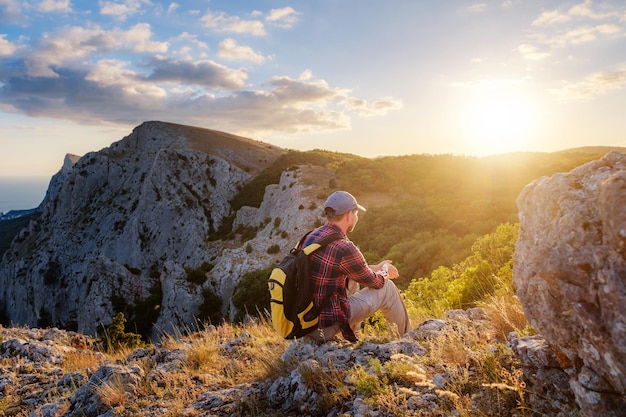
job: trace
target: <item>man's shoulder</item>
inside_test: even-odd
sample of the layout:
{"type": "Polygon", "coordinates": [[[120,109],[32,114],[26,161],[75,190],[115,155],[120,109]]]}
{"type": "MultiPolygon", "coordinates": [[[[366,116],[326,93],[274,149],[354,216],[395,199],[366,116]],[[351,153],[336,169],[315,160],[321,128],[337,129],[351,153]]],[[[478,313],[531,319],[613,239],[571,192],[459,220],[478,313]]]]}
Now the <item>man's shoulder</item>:
{"type": "Polygon", "coordinates": [[[325,224],[311,231],[307,236],[304,243],[307,245],[329,239],[333,240],[326,244],[330,245],[340,245],[350,242],[340,231],[330,225],[325,224]]]}

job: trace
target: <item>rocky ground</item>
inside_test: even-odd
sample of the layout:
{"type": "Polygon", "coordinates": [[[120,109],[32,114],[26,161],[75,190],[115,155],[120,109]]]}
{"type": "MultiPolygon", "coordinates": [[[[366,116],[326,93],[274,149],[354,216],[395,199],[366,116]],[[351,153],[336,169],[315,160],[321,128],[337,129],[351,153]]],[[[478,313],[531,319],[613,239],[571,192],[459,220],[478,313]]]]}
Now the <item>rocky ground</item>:
{"type": "Polygon", "coordinates": [[[389,340],[384,330],[365,328],[363,340],[355,345],[337,341],[316,345],[281,340],[265,323],[214,326],[183,336],[165,336],[159,344],[105,353],[91,337],[56,329],[0,328],[0,416],[41,416],[45,417],[96,416],[279,416],[532,416],[537,415],[578,416],[578,410],[568,385],[568,377],[561,369],[550,346],[539,336],[520,336],[511,332],[506,340],[499,340],[492,323],[482,309],[448,311],[445,320],[427,320],[401,340],[389,340]]]}

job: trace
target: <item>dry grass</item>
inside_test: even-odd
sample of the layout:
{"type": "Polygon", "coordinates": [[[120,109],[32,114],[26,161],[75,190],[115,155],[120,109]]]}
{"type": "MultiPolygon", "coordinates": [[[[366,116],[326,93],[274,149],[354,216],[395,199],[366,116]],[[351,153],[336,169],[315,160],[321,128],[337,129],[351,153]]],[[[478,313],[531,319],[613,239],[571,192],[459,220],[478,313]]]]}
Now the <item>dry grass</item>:
{"type": "Polygon", "coordinates": [[[520,300],[513,294],[506,294],[501,296],[492,296],[486,301],[479,303],[479,307],[485,311],[492,329],[499,338],[506,340],[507,335],[511,332],[516,332],[521,335],[527,335],[535,333],[529,324],[525,315],[520,300]]]}
{"type": "MultiPolygon", "coordinates": [[[[484,416],[509,416],[512,410],[519,410],[518,415],[524,415],[525,404],[524,399],[526,387],[521,369],[515,366],[515,361],[509,349],[502,344],[494,344],[494,338],[486,338],[484,334],[474,328],[471,323],[455,322],[454,326],[426,343],[427,353],[421,360],[429,369],[438,371],[445,378],[445,385],[436,391],[444,411],[463,417],[484,416]]],[[[513,312],[514,314],[501,318],[488,313],[488,317],[498,317],[497,322],[489,322],[489,326],[501,332],[508,328],[513,319],[517,317],[515,305],[503,310],[503,304],[493,304],[492,312],[499,311],[513,312]]],[[[525,319],[514,323],[523,327],[525,319]]]]}
{"type": "Polygon", "coordinates": [[[63,362],[61,366],[63,373],[86,371],[90,373],[95,371],[100,364],[104,361],[106,357],[96,352],[85,350],[76,350],[66,354],[63,362]]]}
{"type": "Polygon", "coordinates": [[[246,382],[257,381],[282,375],[286,372],[285,366],[280,360],[280,356],[288,346],[288,342],[278,336],[268,323],[262,322],[257,324],[239,325],[226,323],[216,327],[209,327],[201,331],[195,332],[182,339],[167,337],[162,340],[162,346],[172,349],[185,349],[185,358],[186,372],[193,377],[207,378],[211,380],[213,384],[221,386],[233,386],[246,382]],[[240,337],[240,341],[228,349],[223,346],[240,337]]]}
{"type": "Polygon", "coordinates": [[[298,365],[304,383],[320,396],[316,412],[321,415],[325,415],[331,410],[349,399],[351,395],[351,392],[345,381],[347,373],[336,368],[332,363],[328,363],[326,370],[314,362],[308,361],[298,365]]]}
{"type": "MultiPolygon", "coordinates": [[[[265,319],[257,323],[210,326],[182,335],[163,335],[157,349],[184,352],[184,362],[180,368],[164,372],[154,369],[155,363],[146,357],[132,362],[142,367],[144,378],[131,394],[118,375],[93,385],[92,389],[116,415],[152,415],[151,410],[158,410],[158,415],[191,417],[203,414],[189,406],[203,393],[269,379],[274,380],[298,368],[304,383],[318,395],[316,415],[323,415],[342,410],[358,396],[379,415],[398,416],[433,416],[454,415],[462,417],[523,415],[527,393],[522,374],[509,349],[496,341],[510,331],[521,331],[529,326],[517,301],[502,295],[481,306],[488,316],[488,329],[477,329],[476,323],[456,321],[434,338],[420,342],[427,352],[423,355],[394,354],[389,360],[373,359],[366,363],[355,363],[348,369],[339,369],[333,363],[301,362],[284,362],[279,358],[291,343],[279,337],[265,319]],[[425,392],[436,394],[436,409],[421,408],[409,410],[408,400],[425,392]],[[443,382],[435,386],[436,379],[443,382]]],[[[89,375],[104,361],[127,363],[131,349],[122,349],[116,352],[103,354],[85,349],[67,353],[62,368],[64,373],[85,371],[89,375]]],[[[365,325],[361,344],[346,345],[346,349],[358,349],[365,343],[386,343],[392,339],[390,330],[382,320],[365,325]]],[[[233,415],[268,415],[267,405],[252,398],[233,405],[233,415]]],[[[8,387],[0,400],[0,415],[18,415],[21,399],[8,387]]],[[[20,357],[0,360],[0,365],[23,368],[29,365],[20,357]]]]}
{"type": "Polygon", "coordinates": [[[127,400],[126,389],[122,379],[117,375],[116,375],[106,381],[100,381],[100,383],[92,387],[94,393],[98,395],[104,404],[111,408],[121,407],[125,405],[127,400]]]}

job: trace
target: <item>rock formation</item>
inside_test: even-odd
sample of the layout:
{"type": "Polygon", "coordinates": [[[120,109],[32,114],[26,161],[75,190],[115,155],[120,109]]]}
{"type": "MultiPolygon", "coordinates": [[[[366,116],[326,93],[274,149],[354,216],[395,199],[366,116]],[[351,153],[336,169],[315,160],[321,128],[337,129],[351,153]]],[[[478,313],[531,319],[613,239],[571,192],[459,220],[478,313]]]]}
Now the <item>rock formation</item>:
{"type": "MultiPolygon", "coordinates": [[[[297,210],[299,204],[309,207],[316,193],[298,180],[299,170],[285,171],[280,184],[267,187],[265,199],[259,208],[245,207],[236,216],[235,224],[257,229],[257,236],[244,244],[211,239],[226,217],[233,215],[230,201],[244,184],[286,151],[266,144],[216,131],[158,122],[146,122],[135,129],[130,135],[102,150],[89,153],[78,159],[69,155],[58,174],[53,177],[46,197],[40,208],[42,215],[16,237],[0,264],[0,314],[7,323],[44,327],[52,325],[94,336],[119,311],[124,311],[129,319],[160,331],[196,326],[199,308],[204,301],[203,291],[211,291],[227,301],[240,277],[247,272],[269,267],[277,256],[266,253],[268,244],[277,244],[284,250],[294,239],[276,232],[276,218],[280,218],[281,229],[292,232],[312,226],[321,213],[311,210],[297,210]],[[201,270],[204,278],[190,279],[189,272],[201,270]],[[246,253],[246,245],[254,251],[254,257],[246,253]]],[[[225,302],[223,314],[232,314],[225,302]]]]}
{"type": "Polygon", "coordinates": [[[626,155],[613,152],[599,160],[587,163],[569,172],[539,179],[528,185],[518,197],[520,229],[514,262],[514,283],[528,319],[538,332],[551,344],[562,367],[570,375],[570,384],[582,412],[587,416],[623,416],[626,408],[626,155]]]}
{"type": "MultiPolygon", "coordinates": [[[[387,341],[364,340],[358,344],[347,344],[338,340],[319,345],[273,339],[252,326],[240,334],[227,337],[228,329],[211,326],[201,332],[166,343],[139,348],[114,361],[97,350],[92,337],[56,329],[0,328],[0,401],[0,415],[24,415],[54,417],[106,417],[122,415],[231,416],[266,415],[297,416],[400,416],[486,415],[493,416],[545,415],[559,417],[577,416],[577,409],[566,386],[563,391],[562,372],[551,371],[530,404],[527,397],[518,395],[523,381],[510,350],[486,342],[489,326],[485,313],[478,309],[449,311],[444,319],[427,321],[399,340],[387,341]],[[251,352],[266,355],[261,361],[258,357],[247,367],[258,367],[260,362],[277,369],[265,377],[240,380],[245,373],[243,364],[250,360],[251,352]],[[200,371],[191,366],[200,346],[212,353],[201,357],[217,369],[200,371]],[[504,373],[489,383],[477,384],[474,378],[499,368],[504,373]]],[[[512,334],[509,338],[512,348],[537,370],[555,366],[546,344],[536,337],[519,339],[512,334]]],[[[539,386],[529,379],[533,392],[539,386]]]]}

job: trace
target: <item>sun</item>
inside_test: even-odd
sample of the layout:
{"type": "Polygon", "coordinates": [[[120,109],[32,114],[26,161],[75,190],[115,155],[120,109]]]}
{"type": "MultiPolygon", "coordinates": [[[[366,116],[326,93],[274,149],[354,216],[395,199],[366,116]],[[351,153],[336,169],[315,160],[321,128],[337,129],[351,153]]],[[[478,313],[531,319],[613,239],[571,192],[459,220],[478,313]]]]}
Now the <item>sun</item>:
{"type": "Polygon", "coordinates": [[[484,92],[475,96],[468,105],[464,114],[464,122],[467,136],[472,142],[472,148],[480,155],[503,153],[522,150],[528,139],[535,122],[533,108],[529,100],[522,93],[510,91],[508,92],[484,92]]]}

